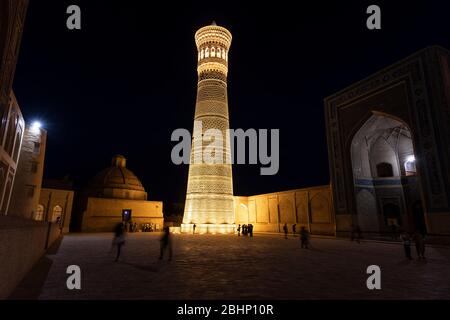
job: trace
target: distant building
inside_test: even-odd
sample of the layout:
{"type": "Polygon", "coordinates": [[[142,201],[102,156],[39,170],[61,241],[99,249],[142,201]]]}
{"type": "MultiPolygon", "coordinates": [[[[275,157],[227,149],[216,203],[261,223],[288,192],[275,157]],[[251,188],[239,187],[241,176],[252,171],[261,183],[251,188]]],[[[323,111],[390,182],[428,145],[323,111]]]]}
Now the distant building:
{"type": "Polygon", "coordinates": [[[8,215],[21,217],[29,219],[41,220],[36,217],[37,210],[41,190],[43,175],[46,145],[47,132],[35,124],[31,126],[27,125],[23,136],[23,140],[20,152],[20,157],[14,183],[13,193],[8,211],[8,215]]]}
{"type": "Polygon", "coordinates": [[[75,228],[83,232],[112,232],[116,224],[124,221],[129,222],[136,223],[139,229],[146,224],[151,224],[158,229],[162,229],[164,221],[163,214],[163,203],[158,201],[147,201],[147,193],[138,178],[130,170],[126,168],[126,160],[123,156],[119,155],[113,158],[111,166],[103,170],[93,178],[77,199],[74,221],[75,228]]]}
{"type": "Polygon", "coordinates": [[[67,180],[44,180],[40,194],[39,203],[36,208],[36,212],[35,219],[41,221],[46,221],[56,223],[58,223],[63,233],[68,233],[69,231],[71,221],[74,193],[72,183],[67,180]]]}

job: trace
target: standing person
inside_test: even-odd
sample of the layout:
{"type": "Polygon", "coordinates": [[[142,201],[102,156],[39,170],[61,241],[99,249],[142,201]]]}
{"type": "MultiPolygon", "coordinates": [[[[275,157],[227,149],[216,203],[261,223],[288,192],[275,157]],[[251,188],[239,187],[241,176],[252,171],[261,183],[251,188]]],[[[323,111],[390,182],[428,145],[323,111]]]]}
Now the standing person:
{"type": "Polygon", "coordinates": [[[114,230],[114,236],[113,245],[117,246],[117,253],[116,258],[113,262],[117,262],[120,256],[121,252],[121,247],[124,245],[125,241],[125,237],[124,233],[125,231],[125,227],[123,223],[118,223],[120,224],[117,224],[114,230]]]}
{"type": "Polygon", "coordinates": [[[251,223],[249,226],[249,231],[250,237],[253,237],[253,226],[251,223]]]}
{"type": "Polygon", "coordinates": [[[295,238],[296,234],[296,224],[293,224],[292,229],[293,235],[295,238]]]}
{"type": "Polygon", "coordinates": [[[424,255],[425,253],[425,241],[423,236],[420,232],[416,232],[413,239],[414,239],[415,243],[416,250],[418,257],[419,260],[424,259],[424,260],[426,259],[424,255]]]}
{"type": "Polygon", "coordinates": [[[239,223],[237,230],[238,234],[238,236],[240,236],[241,226],[239,223]]]}
{"type": "Polygon", "coordinates": [[[412,259],[411,254],[411,250],[410,246],[411,244],[411,240],[409,234],[405,231],[403,231],[400,236],[400,240],[401,240],[403,245],[406,258],[410,260],[412,259]]]}
{"type": "Polygon", "coordinates": [[[301,227],[300,235],[301,245],[302,250],[303,248],[308,249],[309,241],[309,232],[307,231],[305,227],[301,227]]]}
{"type": "Polygon", "coordinates": [[[245,236],[247,236],[247,226],[245,223],[242,228],[242,234],[245,236]]]}
{"type": "Polygon", "coordinates": [[[162,260],[165,251],[168,247],[169,253],[169,261],[172,260],[172,247],[170,229],[167,225],[164,229],[164,231],[163,235],[160,240],[160,255],[159,260],[162,260]]]}
{"type": "Polygon", "coordinates": [[[284,232],[285,236],[285,239],[288,239],[288,230],[287,223],[285,223],[283,227],[284,232]]]}
{"type": "Polygon", "coordinates": [[[193,234],[195,234],[196,226],[196,224],[194,224],[193,227],[193,234]]]}
{"type": "Polygon", "coordinates": [[[397,225],[394,223],[391,224],[392,240],[396,240],[398,236],[397,235],[397,225]]]}

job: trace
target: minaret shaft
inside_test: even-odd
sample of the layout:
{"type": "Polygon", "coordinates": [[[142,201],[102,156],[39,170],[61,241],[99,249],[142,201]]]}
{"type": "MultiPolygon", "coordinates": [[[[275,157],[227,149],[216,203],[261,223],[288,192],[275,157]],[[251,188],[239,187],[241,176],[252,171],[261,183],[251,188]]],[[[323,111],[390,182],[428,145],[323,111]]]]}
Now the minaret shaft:
{"type": "Polygon", "coordinates": [[[183,232],[192,232],[195,223],[197,233],[229,233],[234,232],[235,217],[234,212],[231,158],[228,130],[229,124],[227,85],[228,63],[228,53],[232,38],[230,32],[222,27],[212,25],[200,29],[195,36],[198,52],[198,87],[194,123],[194,130],[185,207],[182,229],[183,232]],[[222,161],[205,163],[205,151],[212,141],[205,141],[209,129],[221,132],[221,149],[215,149],[214,158],[222,161]]]}

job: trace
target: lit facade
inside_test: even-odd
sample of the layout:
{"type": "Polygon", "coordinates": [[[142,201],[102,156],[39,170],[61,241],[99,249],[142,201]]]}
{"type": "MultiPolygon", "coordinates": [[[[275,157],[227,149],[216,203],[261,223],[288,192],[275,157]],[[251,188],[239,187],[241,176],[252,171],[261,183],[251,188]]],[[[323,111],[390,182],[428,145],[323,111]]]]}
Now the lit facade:
{"type": "Polygon", "coordinates": [[[37,208],[39,200],[43,178],[47,134],[46,130],[28,125],[26,125],[19,154],[19,160],[14,182],[14,186],[8,211],[8,215],[29,219],[42,220],[37,218],[37,208]]]}
{"type": "Polygon", "coordinates": [[[227,95],[228,56],[232,39],[232,35],[228,30],[214,24],[204,27],[197,31],[195,38],[198,51],[198,88],[195,115],[195,124],[201,123],[201,130],[194,125],[193,143],[191,153],[186,201],[182,227],[182,232],[192,232],[195,223],[197,233],[232,233],[235,229],[235,220],[233,196],[232,171],[229,138],[226,133],[229,128],[228,100],[227,95]],[[203,154],[209,143],[204,139],[204,133],[211,129],[219,130],[222,134],[223,140],[219,155],[215,154],[214,158],[221,160],[206,163],[203,154]]]}

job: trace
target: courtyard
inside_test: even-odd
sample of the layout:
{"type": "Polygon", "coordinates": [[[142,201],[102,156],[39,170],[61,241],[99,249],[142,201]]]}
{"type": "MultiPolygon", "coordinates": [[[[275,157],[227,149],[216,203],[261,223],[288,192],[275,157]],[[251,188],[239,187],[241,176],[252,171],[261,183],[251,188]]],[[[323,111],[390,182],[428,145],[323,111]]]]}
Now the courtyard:
{"type": "Polygon", "coordinates": [[[404,299],[450,299],[450,248],[440,247],[427,247],[427,261],[405,260],[400,243],[363,242],[359,244],[346,240],[311,238],[312,249],[301,249],[299,238],[291,236],[285,240],[283,236],[256,234],[254,238],[222,235],[173,235],[173,259],[158,260],[160,235],[156,233],[138,233],[128,235],[119,262],[113,263],[115,256],[111,250],[112,234],[73,234],[65,236],[57,249],[46,255],[30,273],[13,295],[12,299],[70,300],[75,299],[152,299],[184,300],[199,299],[404,299]],[[365,271],[369,265],[378,265],[381,269],[381,290],[368,290],[366,284],[368,276],[365,271]],[[81,290],[68,290],[66,284],[68,276],[67,269],[71,264],[81,267],[81,290]]]}

